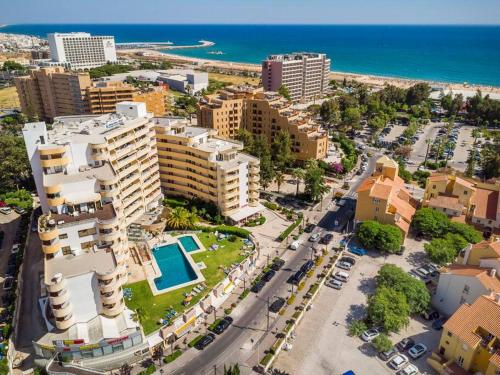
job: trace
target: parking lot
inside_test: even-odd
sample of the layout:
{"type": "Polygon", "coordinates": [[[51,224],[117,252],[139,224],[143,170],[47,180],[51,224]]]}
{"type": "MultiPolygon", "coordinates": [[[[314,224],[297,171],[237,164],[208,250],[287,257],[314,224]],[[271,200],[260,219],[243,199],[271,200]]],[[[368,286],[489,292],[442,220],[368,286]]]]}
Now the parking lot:
{"type": "MultiPolygon", "coordinates": [[[[356,264],[350,273],[351,277],[350,281],[343,286],[342,290],[337,290],[327,287],[323,287],[314,303],[314,307],[304,319],[296,331],[297,337],[294,341],[292,350],[288,352],[282,352],[274,366],[293,374],[339,374],[351,369],[357,374],[395,374],[394,370],[390,369],[384,361],[380,360],[371,345],[362,341],[359,337],[348,337],[348,325],[352,320],[361,318],[365,315],[366,297],[375,291],[375,277],[380,267],[386,263],[394,263],[408,271],[422,264],[425,260],[425,255],[421,249],[424,244],[410,240],[406,241],[407,250],[403,256],[392,255],[385,257],[370,253],[366,256],[357,259],[356,264]]],[[[405,337],[410,337],[417,342],[425,343],[429,350],[425,355],[417,360],[409,361],[418,367],[421,374],[434,374],[425,360],[438,343],[441,331],[432,330],[429,322],[419,319],[410,319],[410,325],[399,334],[393,334],[389,337],[395,344],[405,337]]]]}

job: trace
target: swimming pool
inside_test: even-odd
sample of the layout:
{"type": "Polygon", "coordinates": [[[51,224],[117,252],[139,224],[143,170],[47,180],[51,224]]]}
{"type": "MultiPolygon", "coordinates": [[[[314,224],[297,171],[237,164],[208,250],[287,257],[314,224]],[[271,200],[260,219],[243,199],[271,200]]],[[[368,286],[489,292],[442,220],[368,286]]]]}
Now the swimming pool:
{"type": "Polygon", "coordinates": [[[169,244],[170,245],[161,246],[153,250],[153,255],[161,271],[162,275],[154,280],[155,285],[158,290],[162,290],[195,280],[198,278],[196,274],[188,260],[177,243],[169,244]]]}
{"type": "Polygon", "coordinates": [[[183,236],[179,238],[178,239],[181,244],[186,251],[186,252],[190,252],[199,250],[200,248],[197,243],[194,239],[193,236],[187,235],[189,236],[183,236]]]}

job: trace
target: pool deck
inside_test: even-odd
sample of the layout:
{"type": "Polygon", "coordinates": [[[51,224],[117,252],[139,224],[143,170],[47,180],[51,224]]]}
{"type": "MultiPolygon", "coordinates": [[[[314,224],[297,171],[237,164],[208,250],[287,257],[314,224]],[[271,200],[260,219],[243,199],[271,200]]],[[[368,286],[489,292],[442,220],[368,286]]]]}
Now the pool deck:
{"type": "Polygon", "coordinates": [[[163,236],[163,239],[154,246],[156,248],[173,244],[177,244],[179,247],[195,273],[197,277],[196,279],[180,284],[164,289],[159,290],[156,286],[154,280],[162,275],[160,268],[154,256],[152,256],[152,267],[154,271],[153,275],[148,275],[147,280],[154,296],[170,292],[170,291],[196,284],[206,281],[200,270],[190,255],[191,254],[198,253],[206,250],[197,237],[197,236],[189,234],[189,236],[192,236],[200,249],[189,253],[186,251],[179,239],[179,237],[187,236],[188,235],[183,235],[175,237],[168,235],[163,236]]]}

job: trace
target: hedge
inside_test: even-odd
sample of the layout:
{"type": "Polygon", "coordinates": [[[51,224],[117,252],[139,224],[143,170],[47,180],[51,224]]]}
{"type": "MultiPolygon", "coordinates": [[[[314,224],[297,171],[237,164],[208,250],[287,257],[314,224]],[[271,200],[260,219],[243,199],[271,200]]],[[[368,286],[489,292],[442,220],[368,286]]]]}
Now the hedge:
{"type": "Polygon", "coordinates": [[[296,221],[293,223],[284,231],[279,235],[278,239],[281,241],[285,240],[291,233],[295,228],[299,226],[303,219],[303,217],[298,217],[296,221]]]}
{"type": "Polygon", "coordinates": [[[217,325],[221,322],[222,319],[220,318],[221,319],[216,319],[213,323],[208,326],[208,329],[211,331],[213,331],[217,325]]]}
{"type": "Polygon", "coordinates": [[[263,357],[263,358],[260,363],[261,365],[266,366],[272,359],[274,355],[275,354],[269,353],[267,354],[263,357]]]}
{"type": "Polygon", "coordinates": [[[198,335],[198,336],[193,339],[193,340],[188,343],[188,347],[190,347],[190,348],[195,346],[203,337],[203,335],[198,335]]]}
{"type": "Polygon", "coordinates": [[[218,232],[228,234],[232,234],[242,238],[247,238],[249,237],[251,233],[247,230],[242,228],[232,226],[222,225],[218,225],[220,226],[215,226],[211,227],[207,226],[198,226],[194,229],[199,230],[200,230],[204,232],[213,232],[217,231],[218,232]]]}
{"type": "Polygon", "coordinates": [[[152,364],[145,369],[147,370],[144,370],[138,373],[138,375],[149,375],[153,374],[156,370],[156,366],[153,364],[152,364]]]}
{"type": "Polygon", "coordinates": [[[241,294],[238,298],[241,300],[242,300],[247,297],[250,292],[250,291],[247,287],[241,294]]]}
{"type": "Polygon", "coordinates": [[[168,363],[167,364],[172,362],[183,354],[184,353],[180,350],[176,350],[176,351],[169,355],[168,355],[163,359],[164,363],[168,363]]]}

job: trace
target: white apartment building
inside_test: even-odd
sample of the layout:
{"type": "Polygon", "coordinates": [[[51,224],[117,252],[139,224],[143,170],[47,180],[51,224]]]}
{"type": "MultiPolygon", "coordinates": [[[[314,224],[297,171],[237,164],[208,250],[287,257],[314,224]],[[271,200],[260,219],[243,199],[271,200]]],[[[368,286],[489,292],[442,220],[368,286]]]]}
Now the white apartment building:
{"type": "Polygon", "coordinates": [[[46,291],[43,313],[46,318],[47,332],[35,345],[38,355],[47,358],[59,351],[73,359],[97,357],[143,343],[140,327],[131,318],[131,313],[125,306],[122,288],[128,277],[127,263],[129,256],[127,227],[150,209],[157,207],[162,197],[160,185],[157,153],[152,113],[147,113],[144,103],[122,102],[117,104],[116,114],[57,117],[50,131],[44,122],[27,123],[23,130],[27,150],[43,213],[38,222],[38,230],[45,258],[44,287],[46,291]],[[97,345],[99,349],[88,351],[88,345],[97,345]],[[118,340],[116,348],[107,341],[118,340]],[[74,346],[63,340],[76,341],[74,346]]]}
{"type": "Polygon", "coordinates": [[[270,91],[277,92],[282,85],[287,87],[292,101],[304,101],[313,99],[315,96],[323,94],[328,86],[331,61],[325,54],[315,53],[293,53],[289,54],[270,55],[267,59],[262,62],[262,80],[265,91],[270,91]]]}
{"type": "Polygon", "coordinates": [[[73,33],[54,33],[48,34],[48,39],[51,57],[54,62],[69,68],[76,69],[84,69],[98,67],[104,65],[109,62],[113,63],[117,61],[115,45],[115,41],[113,36],[94,36],[88,33],[78,32],[73,33]]]}
{"type": "Polygon", "coordinates": [[[190,199],[195,198],[214,203],[227,220],[234,223],[242,223],[258,215],[263,208],[258,200],[259,178],[260,167],[258,158],[242,153],[243,145],[239,142],[217,137],[217,130],[190,126],[185,119],[175,118],[155,118],[155,126],[158,148],[161,184],[166,195],[173,195],[182,196],[190,199]]]}

